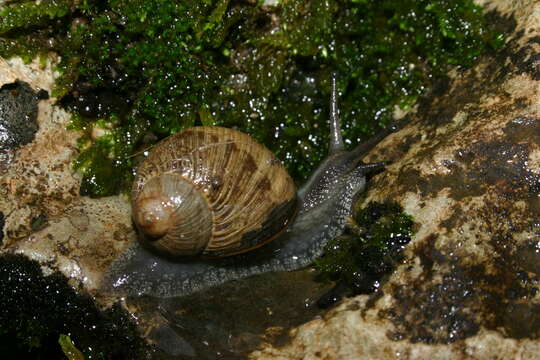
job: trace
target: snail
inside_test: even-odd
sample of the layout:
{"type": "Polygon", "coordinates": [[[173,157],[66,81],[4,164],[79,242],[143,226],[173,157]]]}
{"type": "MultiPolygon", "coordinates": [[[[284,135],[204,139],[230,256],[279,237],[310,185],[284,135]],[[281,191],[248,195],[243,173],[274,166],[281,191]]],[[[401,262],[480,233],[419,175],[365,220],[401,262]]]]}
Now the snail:
{"type": "Polygon", "coordinates": [[[216,127],[193,127],[162,140],[138,169],[132,192],[133,220],[139,231],[139,240],[111,265],[102,286],[114,294],[131,296],[146,295],[161,297],[170,297],[184,295],[232,280],[271,271],[289,271],[306,267],[321,255],[327,242],[342,233],[351,214],[354,196],[365,189],[367,173],[384,168],[385,162],[363,164],[360,157],[387,134],[383,134],[346,152],[341,134],[337,102],[336,78],[333,74],[330,107],[330,140],[329,154],[300,189],[296,191],[292,180],[282,165],[270,151],[246,135],[237,131],[216,127]]]}

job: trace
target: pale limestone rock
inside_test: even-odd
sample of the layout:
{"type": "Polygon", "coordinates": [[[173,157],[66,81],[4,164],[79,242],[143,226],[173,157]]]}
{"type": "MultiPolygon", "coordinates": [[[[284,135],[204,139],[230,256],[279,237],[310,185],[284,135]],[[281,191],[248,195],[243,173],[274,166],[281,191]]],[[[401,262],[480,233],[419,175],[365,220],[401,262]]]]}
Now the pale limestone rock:
{"type": "MultiPolygon", "coordinates": [[[[82,134],[67,129],[71,116],[59,107],[54,106],[55,98],[39,101],[37,122],[39,129],[33,142],[19,147],[13,155],[8,167],[0,172],[0,211],[5,215],[4,235],[0,251],[22,253],[46,266],[62,271],[76,285],[81,284],[89,291],[95,291],[104,271],[130,241],[135,241],[135,234],[131,225],[131,210],[126,196],[92,199],[79,195],[81,176],[72,169],[72,163],[78,153],[75,140],[82,134]]],[[[26,65],[18,58],[8,60],[0,59],[0,86],[18,81],[25,81],[35,90],[42,89],[51,92],[55,76],[51,62],[43,67],[36,61],[26,65]]]]}
{"type": "Polygon", "coordinates": [[[7,60],[0,58],[0,86],[14,82],[17,80],[23,81],[29,83],[32,88],[45,90],[49,92],[53,89],[54,81],[56,75],[53,70],[54,62],[52,61],[47,61],[43,67],[39,60],[40,59],[34,59],[30,64],[26,64],[19,58],[14,58],[7,60]]]}
{"type": "Polygon", "coordinates": [[[540,92],[540,4],[536,1],[484,1],[488,11],[495,11],[510,29],[516,21],[507,49],[494,57],[484,59],[471,70],[451,72],[451,82],[439,94],[420,103],[416,114],[409,114],[407,125],[384,140],[366,157],[365,161],[388,160],[392,162],[384,172],[375,177],[363,202],[391,200],[399,202],[418,225],[415,236],[406,249],[406,259],[377,294],[349,299],[324,316],[292,330],[290,343],[281,347],[268,345],[250,355],[251,359],[540,359],[540,296],[538,292],[540,276],[540,92]]]}

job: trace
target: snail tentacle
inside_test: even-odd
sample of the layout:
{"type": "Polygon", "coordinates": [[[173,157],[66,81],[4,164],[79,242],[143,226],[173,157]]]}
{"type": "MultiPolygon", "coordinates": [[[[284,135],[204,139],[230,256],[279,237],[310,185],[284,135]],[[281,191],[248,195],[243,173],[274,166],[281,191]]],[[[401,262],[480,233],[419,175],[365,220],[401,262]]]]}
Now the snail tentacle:
{"type": "Polygon", "coordinates": [[[332,83],[332,87],[330,103],[330,136],[329,153],[332,154],[345,150],[345,148],[342,136],[340,124],[338,103],[337,84],[337,74],[333,71],[331,78],[332,83]]]}
{"type": "Polygon", "coordinates": [[[357,168],[358,170],[362,172],[358,175],[361,176],[365,176],[366,174],[374,172],[378,170],[382,169],[388,165],[388,162],[384,161],[383,162],[365,163],[360,164],[357,168]]]}

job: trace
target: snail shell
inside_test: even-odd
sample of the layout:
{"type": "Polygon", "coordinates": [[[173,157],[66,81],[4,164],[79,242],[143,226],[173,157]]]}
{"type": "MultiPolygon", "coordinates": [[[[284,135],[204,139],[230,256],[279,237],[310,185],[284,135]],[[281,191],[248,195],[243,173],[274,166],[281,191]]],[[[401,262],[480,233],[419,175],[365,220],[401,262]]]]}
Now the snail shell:
{"type": "Polygon", "coordinates": [[[170,136],[158,144],[139,168],[132,190],[133,219],[139,230],[143,244],[169,257],[200,255],[211,257],[221,257],[245,252],[260,246],[272,239],[291,223],[297,208],[296,189],[293,181],[279,160],[266,148],[247,135],[235,130],[219,127],[194,127],[170,136]]]}

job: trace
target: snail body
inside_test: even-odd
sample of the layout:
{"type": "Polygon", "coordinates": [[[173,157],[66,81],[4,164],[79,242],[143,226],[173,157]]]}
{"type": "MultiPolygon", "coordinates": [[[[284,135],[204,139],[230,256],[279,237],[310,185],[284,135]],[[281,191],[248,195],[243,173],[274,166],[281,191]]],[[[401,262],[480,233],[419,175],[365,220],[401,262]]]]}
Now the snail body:
{"type": "Polygon", "coordinates": [[[355,195],[365,189],[367,173],[383,167],[384,163],[363,164],[359,158],[387,134],[382,134],[350,151],[345,151],[340,129],[337,105],[336,80],[333,76],[331,106],[331,138],[329,154],[307,181],[296,193],[292,182],[283,167],[267,149],[255,143],[249,136],[236,131],[213,127],[196,127],[165,139],[138,170],[133,190],[133,218],[141,233],[140,242],[132,245],[109,269],[102,286],[107,291],[120,295],[170,297],[184,295],[232,280],[271,271],[289,271],[307,266],[320,256],[326,243],[342,233],[351,214],[355,195]],[[197,206],[183,217],[177,215],[181,210],[166,213],[160,206],[179,208],[173,194],[187,183],[200,192],[199,196],[187,191],[190,200],[201,202],[210,209],[219,210],[207,217],[197,206]],[[211,226],[196,230],[182,222],[191,220],[211,226]],[[190,231],[196,240],[190,240],[187,245],[178,245],[178,239],[186,238],[190,231]],[[233,166],[231,162],[234,146],[240,163],[233,166]],[[208,156],[215,156],[217,160],[202,160],[208,156]],[[158,210],[141,210],[148,206],[152,209],[157,205],[158,210]],[[149,183],[151,190],[143,190],[149,183]],[[210,240],[197,241],[198,237],[210,240]],[[180,174],[184,180],[177,180],[180,174]],[[191,257],[185,255],[204,255],[191,257]]]}

